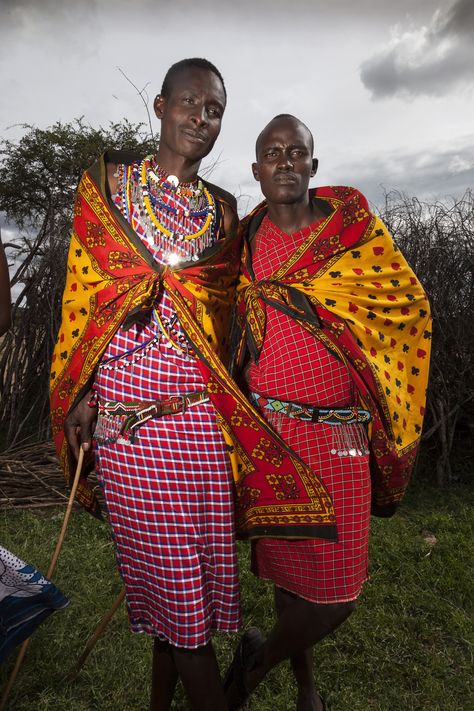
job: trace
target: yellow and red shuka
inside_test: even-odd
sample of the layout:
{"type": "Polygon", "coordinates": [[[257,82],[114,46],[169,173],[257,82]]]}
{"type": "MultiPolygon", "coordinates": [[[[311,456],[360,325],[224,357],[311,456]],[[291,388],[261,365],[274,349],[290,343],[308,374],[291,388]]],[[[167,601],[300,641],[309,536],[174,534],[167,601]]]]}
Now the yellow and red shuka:
{"type": "MultiPolygon", "coordinates": [[[[224,237],[203,253],[199,261],[185,263],[178,268],[163,267],[154,262],[149,252],[109,199],[106,186],[106,158],[102,157],[83,177],[78,189],[63,301],[62,321],[53,358],[51,377],[51,401],[53,436],[66,476],[70,477],[68,450],[63,431],[64,421],[71,408],[90,387],[98,361],[115,332],[150,308],[160,289],[165,289],[171,298],[183,329],[193,345],[210,396],[215,406],[232,463],[236,490],[236,523],[238,535],[242,537],[270,536],[304,538],[318,536],[333,539],[337,536],[333,506],[329,495],[317,476],[285,444],[250,405],[228,373],[229,329],[240,260],[240,239],[235,233],[224,237]]],[[[97,511],[97,502],[84,477],[78,491],[78,499],[91,511],[97,511]]],[[[214,186],[208,186],[220,208],[232,198],[214,186]]],[[[112,162],[131,162],[136,156],[115,153],[109,157],[112,162]]]]}
{"type": "Polygon", "coordinates": [[[349,187],[321,187],[310,191],[311,198],[317,200],[326,216],[292,255],[268,280],[256,281],[253,275],[250,245],[266,212],[266,203],[261,203],[241,224],[243,239],[242,271],[238,291],[238,364],[243,365],[246,349],[254,359],[258,357],[264,339],[266,316],[265,304],[270,304],[294,318],[348,367],[363,404],[373,416],[369,432],[373,512],[391,513],[404,494],[413,468],[420,439],[425,408],[431,340],[431,320],[428,299],[417,278],[396,246],[382,221],[369,210],[367,200],[359,191],[349,187]]]}

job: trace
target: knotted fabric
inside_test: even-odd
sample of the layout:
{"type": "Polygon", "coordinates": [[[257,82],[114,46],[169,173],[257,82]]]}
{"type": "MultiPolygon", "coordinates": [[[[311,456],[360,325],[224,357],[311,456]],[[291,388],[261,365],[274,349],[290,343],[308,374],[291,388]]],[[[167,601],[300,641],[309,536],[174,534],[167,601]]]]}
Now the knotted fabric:
{"type": "MultiPolygon", "coordinates": [[[[196,354],[207,392],[215,407],[233,467],[236,495],[236,523],[238,535],[243,537],[273,536],[306,538],[316,536],[335,539],[336,533],[334,510],[330,497],[318,477],[285,445],[243,395],[228,373],[229,330],[240,261],[240,236],[234,233],[224,237],[222,225],[217,225],[218,240],[205,250],[198,261],[185,263],[175,268],[159,266],[138,237],[107,197],[105,158],[84,174],[78,190],[63,302],[62,321],[54,354],[51,376],[51,399],[53,432],[58,452],[68,478],[70,474],[68,450],[63,431],[65,417],[86,391],[93,380],[95,369],[107,345],[119,327],[125,327],[151,307],[161,288],[165,289],[173,304],[181,325],[196,354]]],[[[94,495],[83,478],[77,497],[92,512],[99,510],[94,495]]],[[[208,186],[212,190],[221,217],[226,198],[219,189],[208,186]]]]}
{"type": "Polygon", "coordinates": [[[238,351],[236,361],[242,365],[246,348],[254,360],[258,360],[266,329],[266,308],[269,304],[292,317],[304,328],[322,342],[348,368],[357,388],[361,402],[371,413],[370,441],[374,507],[398,503],[403,496],[415,461],[424,416],[431,340],[430,309],[425,292],[381,220],[372,213],[364,196],[356,189],[345,187],[323,187],[309,192],[326,216],[287,260],[267,280],[257,281],[252,268],[251,254],[253,241],[266,211],[266,204],[262,203],[243,221],[242,228],[244,241],[242,273],[238,290],[238,351]]]}

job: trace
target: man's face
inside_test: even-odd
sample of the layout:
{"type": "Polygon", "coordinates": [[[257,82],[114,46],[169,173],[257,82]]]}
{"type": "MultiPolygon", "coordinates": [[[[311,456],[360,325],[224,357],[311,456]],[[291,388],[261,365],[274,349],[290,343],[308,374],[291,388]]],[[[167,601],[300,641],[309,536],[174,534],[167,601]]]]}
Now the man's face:
{"type": "Polygon", "coordinates": [[[191,67],[181,72],[175,77],[169,97],[157,96],[154,105],[156,115],[161,119],[160,150],[186,158],[197,162],[209,154],[220,132],[222,118],[226,102],[224,90],[221,81],[212,71],[195,67],[191,67]]]}
{"type": "Polygon", "coordinates": [[[312,138],[307,128],[296,119],[283,117],[269,123],[262,133],[257,143],[257,159],[252,168],[255,179],[260,182],[262,192],[269,203],[282,204],[290,204],[302,201],[306,199],[309,181],[316,171],[316,163],[312,157],[313,149],[312,138]]]}

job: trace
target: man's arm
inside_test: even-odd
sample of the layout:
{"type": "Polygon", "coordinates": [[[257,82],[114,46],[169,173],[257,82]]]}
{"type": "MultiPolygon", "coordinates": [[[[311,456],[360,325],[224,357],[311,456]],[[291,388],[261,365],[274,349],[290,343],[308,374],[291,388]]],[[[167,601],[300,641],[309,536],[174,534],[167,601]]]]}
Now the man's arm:
{"type": "Polygon", "coordinates": [[[92,435],[95,429],[97,418],[97,406],[94,401],[94,391],[90,388],[69,413],[65,420],[64,429],[66,439],[76,459],[78,459],[80,447],[86,452],[92,450],[92,435]]]}
{"type": "Polygon", "coordinates": [[[204,180],[204,184],[214,197],[214,198],[218,200],[223,213],[223,220],[224,234],[220,234],[220,238],[231,235],[232,233],[236,231],[238,225],[237,204],[236,198],[230,193],[219,186],[204,180]]]}
{"type": "Polygon", "coordinates": [[[224,217],[223,219],[225,236],[227,236],[237,229],[238,221],[238,217],[236,211],[233,206],[227,203],[222,203],[224,217]]]}
{"type": "Polygon", "coordinates": [[[2,244],[0,241],[0,335],[2,335],[11,327],[11,298],[8,265],[4,249],[2,244]]]}

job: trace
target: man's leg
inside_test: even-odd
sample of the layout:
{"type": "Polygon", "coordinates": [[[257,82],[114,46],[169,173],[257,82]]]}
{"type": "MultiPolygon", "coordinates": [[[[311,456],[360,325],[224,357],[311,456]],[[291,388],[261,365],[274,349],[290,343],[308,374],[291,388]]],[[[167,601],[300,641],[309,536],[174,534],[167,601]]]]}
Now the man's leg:
{"type": "MultiPolygon", "coordinates": [[[[313,652],[311,647],[290,657],[290,662],[297,685],[298,693],[296,711],[320,711],[321,707],[320,698],[315,685],[313,670],[313,652]]],[[[295,595],[275,586],[274,591],[275,607],[278,619],[280,618],[286,608],[293,603],[295,599],[295,595]]]]}
{"type": "MultiPolygon", "coordinates": [[[[283,660],[295,658],[300,665],[301,679],[308,682],[308,657],[303,659],[305,651],[311,649],[315,644],[337,628],[351,613],[355,607],[355,602],[350,602],[331,604],[319,604],[310,602],[293,595],[292,603],[285,598],[285,604],[271,632],[257,654],[255,663],[252,669],[244,674],[245,687],[250,691],[254,690],[270,670],[283,660]]],[[[312,697],[305,706],[299,706],[298,711],[320,711],[322,704],[318,694],[316,698],[312,697]]],[[[234,686],[229,689],[228,699],[230,708],[238,708],[234,701],[238,696],[238,691],[234,686]]],[[[288,598],[292,596],[287,592],[288,598]]]]}
{"type": "Polygon", "coordinates": [[[193,711],[227,711],[228,708],[212,643],[195,649],[189,649],[173,647],[173,658],[180,678],[191,703],[193,711]]]}
{"type": "Polygon", "coordinates": [[[150,711],[169,711],[173,699],[178,678],[178,673],[173,655],[173,648],[169,642],[163,641],[155,638],[153,652],[152,675],[152,683],[151,692],[150,711]]]}

